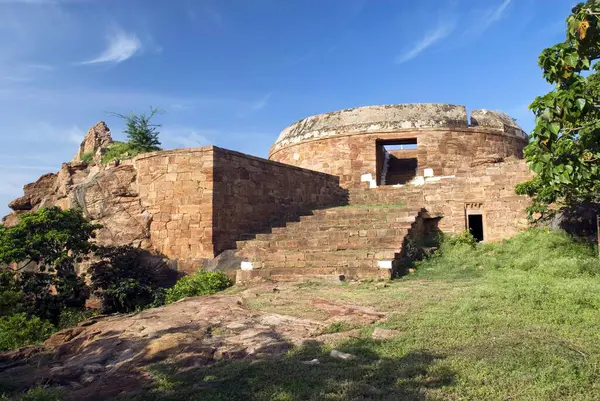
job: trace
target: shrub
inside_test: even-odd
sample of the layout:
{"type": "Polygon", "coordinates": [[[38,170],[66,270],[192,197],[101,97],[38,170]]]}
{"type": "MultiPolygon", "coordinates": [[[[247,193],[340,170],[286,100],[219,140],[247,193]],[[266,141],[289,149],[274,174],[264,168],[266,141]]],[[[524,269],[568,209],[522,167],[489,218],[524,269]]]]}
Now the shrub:
{"type": "Polygon", "coordinates": [[[171,303],[186,297],[191,297],[195,296],[208,295],[224,290],[232,285],[232,283],[228,276],[222,272],[209,272],[202,270],[200,270],[192,275],[181,278],[174,286],[166,291],[165,303],[171,303]]]}
{"type": "Polygon", "coordinates": [[[81,322],[89,319],[99,314],[99,311],[94,309],[87,309],[69,308],[61,310],[57,326],[57,329],[60,330],[71,327],[75,326],[81,322]]]}
{"type": "Polygon", "coordinates": [[[447,235],[443,237],[442,243],[451,246],[456,246],[467,245],[473,247],[478,243],[476,239],[469,230],[465,230],[458,234],[452,235],[447,235]]]}
{"type": "Polygon", "coordinates": [[[92,151],[87,151],[83,153],[80,158],[83,162],[90,164],[93,162],[94,158],[94,152],[92,151]]]}
{"type": "Polygon", "coordinates": [[[134,144],[127,142],[122,142],[116,141],[112,143],[105,149],[101,159],[101,163],[104,164],[114,161],[125,160],[130,159],[144,152],[144,150],[135,146],[134,144]]]}
{"type": "Polygon", "coordinates": [[[89,270],[91,277],[91,286],[93,293],[101,299],[103,313],[126,312],[131,312],[151,306],[159,306],[162,302],[162,290],[159,284],[160,269],[165,265],[151,261],[143,250],[127,246],[118,247],[103,247],[98,249],[97,254],[101,260],[92,264],[89,270]]]}
{"type": "Polygon", "coordinates": [[[42,320],[36,316],[29,317],[24,313],[20,313],[9,316],[0,317],[0,351],[4,351],[13,349],[28,345],[42,342],[54,332],[54,326],[49,322],[42,320]]]}

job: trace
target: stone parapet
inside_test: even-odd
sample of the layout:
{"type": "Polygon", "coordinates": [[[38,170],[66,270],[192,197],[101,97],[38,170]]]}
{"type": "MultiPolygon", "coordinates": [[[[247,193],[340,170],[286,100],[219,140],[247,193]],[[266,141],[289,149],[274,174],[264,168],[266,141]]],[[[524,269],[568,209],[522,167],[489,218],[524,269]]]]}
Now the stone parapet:
{"type": "MultiPolygon", "coordinates": [[[[465,129],[469,127],[466,108],[460,105],[440,104],[398,104],[394,105],[367,106],[341,110],[309,117],[299,121],[284,129],[279,136],[271,149],[270,155],[283,148],[302,142],[318,139],[344,135],[426,129],[465,129]]],[[[486,110],[473,110],[472,126],[484,127],[496,132],[526,139],[526,135],[511,118],[503,113],[486,110]]]]}

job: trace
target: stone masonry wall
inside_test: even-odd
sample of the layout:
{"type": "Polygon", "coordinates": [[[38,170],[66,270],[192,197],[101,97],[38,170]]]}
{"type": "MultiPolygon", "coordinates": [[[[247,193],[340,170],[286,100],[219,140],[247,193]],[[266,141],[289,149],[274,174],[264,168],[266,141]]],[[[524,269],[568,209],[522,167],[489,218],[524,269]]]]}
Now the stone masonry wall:
{"type": "Polygon", "coordinates": [[[184,149],[151,153],[138,156],[134,162],[137,172],[138,191],[141,203],[153,218],[150,224],[150,235],[154,249],[167,257],[184,261],[211,259],[225,249],[235,248],[235,242],[243,234],[253,233],[277,223],[291,220],[312,209],[342,204],[346,201],[348,193],[338,186],[339,178],[329,175],[285,165],[212,146],[196,149],[184,149]]]}
{"type": "Polygon", "coordinates": [[[314,209],[340,205],[347,203],[347,192],[340,187],[338,177],[286,165],[232,151],[214,147],[214,185],[213,222],[215,253],[235,247],[235,242],[242,234],[254,233],[275,225],[280,225],[314,209]]]}
{"type": "Polygon", "coordinates": [[[385,186],[372,189],[351,189],[350,194],[350,204],[361,204],[404,203],[409,207],[422,207],[431,212],[444,214],[438,226],[443,232],[458,233],[466,229],[466,209],[483,215],[485,241],[494,241],[510,237],[528,226],[525,209],[530,203],[528,196],[517,196],[513,190],[517,184],[532,178],[533,174],[528,168],[523,160],[511,160],[507,162],[476,166],[473,170],[471,176],[446,179],[436,182],[429,182],[419,186],[405,186],[401,187],[385,186]]]}
{"type": "Polygon", "coordinates": [[[508,137],[497,132],[481,128],[453,128],[451,129],[429,129],[392,132],[343,135],[301,142],[276,150],[269,155],[271,160],[339,176],[341,186],[348,188],[362,187],[361,175],[369,173],[375,178],[378,172],[377,163],[377,141],[382,141],[413,138],[417,139],[418,174],[423,175],[424,168],[432,168],[436,176],[459,175],[470,174],[471,169],[479,163],[494,159],[501,159],[512,156],[520,158],[525,141],[518,137],[508,137]]]}
{"type": "Polygon", "coordinates": [[[151,215],[150,234],[154,250],[170,258],[189,260],[215,257],[212,239],[213,219],[213,155],[212,146],[195,149],[185,149],[148,153],[137,157],[134,161],[137,172],[138,191],[142,204],[151,215]]]}

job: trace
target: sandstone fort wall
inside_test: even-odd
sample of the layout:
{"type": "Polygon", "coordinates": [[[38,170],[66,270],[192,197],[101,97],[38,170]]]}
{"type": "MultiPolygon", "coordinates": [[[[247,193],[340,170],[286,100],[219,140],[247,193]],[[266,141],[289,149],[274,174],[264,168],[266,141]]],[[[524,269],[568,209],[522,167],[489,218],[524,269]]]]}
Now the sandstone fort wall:
{"type": "Polygon", "coordinates": [[[157,152],[141,155],[135,159],[139,197],[143,206],[151,214],[150,235],[154,250],[168,257],[185,260],[210,259],[226,249],[235,248],[235,242],[244,234],[249,234],[295,218],[313,209],[342,204],[347,199],[346,193],[339,185],[339,178],[329,175],[282,164],[216,147],[211,146],[197,149],[185,149],[157,152]]]}
{"type": "Polygon", "coordinates": [[[361,175],[370,174],[375,178],[380,173],[382,152],[380,146],[411,140],[415,141],[418,169],[416,175],[423,175],[426,169],[433,169],[435,175],[441,176],[469,174],[473,165],[482,160],[501,159],[512,156],[521,158],[523,148],[527,142],[527,137],[514,121],[502,113],[476,110],[471,113],[471,124],[468,123],[466,109],[462,106],[430,104],[409,105],[370,106],[313,116],[295,123],[283,131],[271,149],[269,159],[340,176],[342,186],[349,188],[361,187],[361,175]]]}

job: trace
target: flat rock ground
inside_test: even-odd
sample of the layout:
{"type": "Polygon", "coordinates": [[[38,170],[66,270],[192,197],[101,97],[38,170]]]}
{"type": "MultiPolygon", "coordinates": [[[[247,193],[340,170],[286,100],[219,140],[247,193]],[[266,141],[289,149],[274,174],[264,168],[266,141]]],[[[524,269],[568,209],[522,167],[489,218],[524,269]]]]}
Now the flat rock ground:
{"type": "Polygon", "coordinates": [[[27,348],[0,355],[1,386],[17,390],[37,385],[60,388],[64,400],[297,400],[546,399],[598,399],[600,392],[598,377],[598,313],[570,322],[557,320],[556,303],[548,304],[527,298],[544,285],[546,291],[560,290],[560,282],[527,283],[527,277],[519,273],[513,280],[507,276],[442,280],[412,278],[389,282],[326,282],[258,283],[249,287],[238,286],[217,295],[185,299],[174,304],[129,315],[99,317],[54,334],[44,346],[27,348]],[[340,359],[332,350],[350,354],[340,359]],[[522,283],[520,290],[515,292],[516,282],[522,283]]]}

